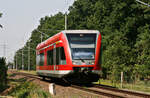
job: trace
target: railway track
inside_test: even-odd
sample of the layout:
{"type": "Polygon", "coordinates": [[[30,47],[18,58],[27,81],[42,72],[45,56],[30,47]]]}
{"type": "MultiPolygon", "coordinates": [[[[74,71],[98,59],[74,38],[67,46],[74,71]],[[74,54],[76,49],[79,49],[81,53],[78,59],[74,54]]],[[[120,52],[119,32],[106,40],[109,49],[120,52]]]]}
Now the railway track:
{"type": "Polygon", "coordinates": [[[17,75],[22,75],[32,78],[40,79],[42,78],[37,75],[32,74],[28,73],[18,72],[13,73],[17,75]]]}
{"type": "Polygon", "coordinates": [[[150,94],[143,93],[130,91],[126,90],[117,89],[117,88],[110,87],[103,85],[93,85],[92,87],[88,87],[88,88],[75,85],[71,85],[71,87],[82,90],[93,93],[102,95],[107,97],[116,98],[150,98],[150,94]]]}
{"type": "Polygon", "coordinates": [[[108,97],[115,98],[124,98],[121,96],[109,93],[103,92],[96,90],[89,89],[75,85],[71,85],[71,87],[81,90],[85,91],[96,94],[101,95],[108,97]]]}
{"type": "MultiPolygon", "coordinates": [[[[125,90],[121,90],[116,88],[108,87],[110,86],[100,85],[93,85],[90,87],[83,87],[76,85],[72,85],[69,87],[73,88],[88,92],[95,94],[104,96],[112,98],[150,98],[150,94],[136,92],[125,90]]],[[[29,74],[30,73],[15,72],[15,74],[20,75],[18,74],[26,76],[31,78],[42,79],[42,78],[37,75],[29,74]]],[[[45,81],[48,82],[50,81],[45,81]]]]}
{"type": "Polygon", "coordinates": [[[143,93],[139,92],[132,91],[119,89],[110,87],[103,85],[94,85],[95,88],[106,90],[110,90],[108,91],[119,93],[117,92],[125,94],[125,98],[127,96],[133,95],[132,96],[143,98],[150,98],[150,94],[143,93]]]}

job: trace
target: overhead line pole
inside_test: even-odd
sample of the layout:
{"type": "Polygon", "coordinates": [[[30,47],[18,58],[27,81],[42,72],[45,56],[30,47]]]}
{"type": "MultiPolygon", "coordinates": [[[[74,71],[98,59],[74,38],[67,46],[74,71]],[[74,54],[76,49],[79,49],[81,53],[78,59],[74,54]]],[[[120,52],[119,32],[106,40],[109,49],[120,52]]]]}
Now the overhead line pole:
{"type": "Polygon", "coordinates": [[[18,70],[17,59],[17,53],[16,56],[16,70],[18,70]]]}
{"type": "Polygon", "coordinates": [[[16,51],[16,58],[15,56],[16,62],[15,64],[16,68],[15,66],[16,70],[18,70],[18,62],[17,57],[18,59],[18,54],[22,55],[22,53],[17,53],[16,51]]]}
{"type": "Polygon", "coordinates": [[[28,49],[28,71],[30,71],[30,42],[27,44],[29,44],[28,49]]]}
{"type": "MultiPolygon", "coordinates": [[[[65,13],[65,30],[67,30],[67,10],[65,13]]],[[[66,5],[68,5],[68,0],[64,0],[66,1],[66,5]]]]}
{"type": "Polygon", "coordinates": [[[67,30],[67,11],[65,14],[65,30],[67,30]]]}
{"type": "MultiPolygon", "coordinates": [[[[22,53],[26,50],[22,50],[21,53],[16,53],[16,70],[18,69],[18,64],[17,63],[18,63],[17,59],[17,55],[20,54],[22,55],[22,70],[24,70],[24,57],[23,59],[24,53],[22,53]]],[[[36,51],[36,50],[30,47],[30,43],[27,51],[28,51],[28,70],[30,70],[30,49],[36,51]]]]}
{"type": "Polygon", "coordinates": [[[43,38],[42,33],[41,34],[41,43],[42,41],[43,38]]]}
{"type": "Polygon", "coordinates": [[[5,58],[6,54],[6,45],[4,41],[3,49],[4,55],[3,55],[5,58]]]}
{"type": "Polygon", "coordinates": [[[48,35],[36,29],[36,31],[40,32],[41,34],[41,43],[43,39],[43,34],[48,37],[50,37],[48,35]]]}
{"type": "Polygon", "coordinates": [[[24,61],[23,54],[24,56],[23,52],[23,48],[22,50],[22,70],[24,70],[24,61]]]}
{"type": "Polygon", "coordinates": [[[15,62],[13,60],[13,64],[12,64],[10,68],[9,66],[11,65],[8,65],[8,69],[15,69],[15,62]]]}

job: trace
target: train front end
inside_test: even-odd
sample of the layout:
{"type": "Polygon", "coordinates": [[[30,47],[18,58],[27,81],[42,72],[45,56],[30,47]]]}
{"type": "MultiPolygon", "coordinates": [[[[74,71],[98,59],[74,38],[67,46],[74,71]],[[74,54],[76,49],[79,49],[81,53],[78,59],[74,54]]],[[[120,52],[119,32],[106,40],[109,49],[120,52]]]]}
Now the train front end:
{"type": "Polygon", "coordinates": [[[98,81],[101,69],[101,35],[97,30],[73,30],[68,30],[63,32],[65,33],[68,43],[69,47],[69,51],[67,55],[69,55],[71,59],[69,60],[71,60],[69,65],[73,66],[72,67],[73,72],[66,77],[67,80],[72,82],[72,81],[76,83],[89,83],[98,81]]]}

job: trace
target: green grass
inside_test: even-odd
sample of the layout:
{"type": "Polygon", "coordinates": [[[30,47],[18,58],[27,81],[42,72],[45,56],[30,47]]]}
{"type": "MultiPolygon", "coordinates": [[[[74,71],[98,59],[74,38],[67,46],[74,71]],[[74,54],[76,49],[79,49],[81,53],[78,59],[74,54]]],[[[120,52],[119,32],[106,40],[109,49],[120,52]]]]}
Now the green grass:
{"type": "Polygon", "coordinates": [[[18,70],[18,72],[28,73],[36,75],[36,71],[32,71],[34,70],[30,71],[22,70],[18,70]]]}
{"type": "Polygon", "coordinates": [[[23,82],[25,83],[21,83],[15,87],[12,91],[12,92],[9,93],[9,96],[12,96],[16,98],[51,98],[50,94],[48,92],[44,92],[39,86],[38,88],[38,85],[33,84],[35,83],[29,82],[23,82]]]}
{"type": "MultiPolygon", "coordinates": [[[[123,83],[123,88],[122,89],[126,89],[138,91],[146,92],[150,93],[150,80],[149,82],[139,81],[133,84],[134,83],[123,83]]],[[[100,84],[111,86],[121,89],[121,84],[122,83],[113,83],[109,80],[105,80],[101,79],[97,82],[95,82],[95,84],[99,84],[100,81],[100,84]]]]}
{"type": "MultiPolygon", "coordinates": [[[[14,85],[15,87],[12,91],[8,93],[8,96],[11,96],[17,98],[51,98],[51,94],[50,96],[49,92],[45,92],[43,89],[42,90],[40,86],[32,82],[26,80],[28,79],[25,78],[22,78],[18,79],[9,79],[9,85],[14,85]]],[[[15,76],[12,74],[8,75],[11,76],[15,76]]]]}

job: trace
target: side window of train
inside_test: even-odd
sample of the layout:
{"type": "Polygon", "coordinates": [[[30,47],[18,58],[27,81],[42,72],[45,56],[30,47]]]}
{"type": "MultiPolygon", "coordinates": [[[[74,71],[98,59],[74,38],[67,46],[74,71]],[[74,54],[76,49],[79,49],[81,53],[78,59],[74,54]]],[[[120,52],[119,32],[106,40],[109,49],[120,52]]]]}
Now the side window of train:
{"type": "Polygon", "coordinates": [[[44,65],[44,53],[40,53],[39,56],[40,61],[39,59],[39,65],[42,66],[44,65]]]}
{"type": "Polygon", "coordinates": [[[40,56],[39,53],[36,57],[36,65],[40,65],[40,56]]]}
{"type": "Polygon", "coordinates": [[[66,63],[66,59],[64,49],[63,47],[60,47],[60,63],[61,65],[65,65],[66,63]]]}
{"type": "Polygon", "coordinates": [[[49,65],[53,65],[53,50],[48,50],[47,53],[47,64],[49,65]]]}

